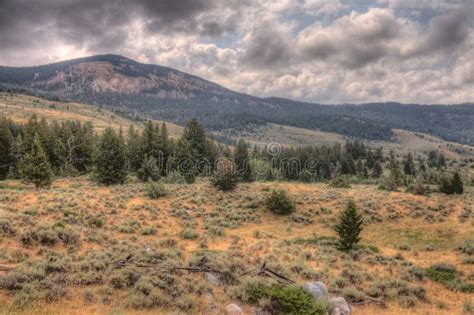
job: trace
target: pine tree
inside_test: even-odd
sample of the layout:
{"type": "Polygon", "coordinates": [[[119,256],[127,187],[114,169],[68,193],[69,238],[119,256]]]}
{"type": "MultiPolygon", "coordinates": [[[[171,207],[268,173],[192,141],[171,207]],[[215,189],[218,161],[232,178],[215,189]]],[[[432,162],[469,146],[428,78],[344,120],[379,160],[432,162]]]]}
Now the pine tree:
{"type": "Polygon", "coordinates": [[[167,165],[170,153],[170,145],[169,136],[166,124],[164,121],[161,126],[160,134],[161,156],[162,160],[160,161],[161,169],[161,173],[163,176],[166,175],[167,165]]]}
{"type": "Polygon", "coordinates": [[[190,144],[191,151],[193,158],[196,162],[201,159],[208,158],[208,153],[207,140],[204,129],[200,123],[193,117],[187,124],[183,134],[183,138],[190,144]]]}
{"type": "Polygon", "coordinates": [[[375,165],[376,160],[373,151],[369,149],[367,153],[367,159],[366,164],[369,169],[372,169],[375,165]]]}
{"type": "Polygon", "coordinates": [[[450,195],[454,193],[452,187],[452,180],[451,180],[445,176],[441,178],[439,186],[439,190],[442,194],[443,193],[450,195]]]}
{"type": "Polygon", "coordinates": [[[14,140],[10,130],[6,125],[0,125],[0,181],[6,178],[8,174],[10,169],[14,164],[13,156],[12,153],[12,149],[14,140]]]}
{"type": "Polygon", "coordinates": [[[132,124],[128,130],[126,150],[127,154],[127,159],[129,163],[129,169],[132,171],[136,171],[142,166],[143,158],[140,139],[139,135],[137,131],[132,124]]]}
{"type": "Polygon", "coordinates": [[[95,166],[97,174],[97,178],[99,182],[108,185],[122,183],[125,181],[127,174],[127,161],[124,140],[111,128],[107,128],[104,132],[99,141],[95,159],[95,166]]]}
{"type": "Polygon", "coordinates": [[[237,145],[234,155],[234,159],[236,166],[236,171],[238,176],[242,181],[246,182],[250,182],[253,180],[253,176],[249,161],[249,157],[247,147],[244,141],[240,140],[237,145]]]}
{"type": "Polygon", "coordinates": [[[372,177],[377,178],[378,178],[382,175],[383,171],[383,170],[381,165],[379,161],[375,162],[374,167],[372,171],[372,177]]]}
{"type": "Polygon", "coordinates": [[[354,245],[360,241],[360,234],[362,230],[362,216],[358,213],[356,204],[352,200],[348,202],[347,206],[344,211],[340,214],[338,223],[335,227],[335,231],[336,231],[339,237],[339,244],[341,250],[348,250],[352,249],[354,245]]]}
{"type": "Polygon", "coordinates": [[[185,178],[187,183],[192,183],[195,181],[196,173],[197,173],[195,160],[193,158],[191,147],[189,143],[185,139],[181,138],[175,143],[173,153],[168,162],[169,166],[168,168],[173,171],[178,171],[185,178]]]}
{"type": "Polygon", "coordinates": [[[405,157],[403,161],[404,174],[405,173],[407,175],[415,175],[416,172],[413,157],[410,152],[405,157]]]}
{"type": "Polygon", "coordinates": [[[458,172],[455,172],[452,178],[451,183],[451,190],[453,194],[463,194],[464,191],[463,184],[462,180],[458,172]]]}
{"type": "Polygon", "coordinates": [[[142,149],[141,156],[147,155],[154,158],[158,159],[160,156],[160,148],[159,129],[156,128],[152,121],[148,121],[144,131],[143,131],[141,139],[142,143],[142,149]]]}
{"type": "Polygon", "coordinates": [[[446,168],[446,160],[445,156],[441,153],[438,158],[438,162],[437,164],[438,168],[446,168]]]}
{"type": "Polygon", "coordinates": [[[140,168],[137,172],[138,177],[141,181],[146,182],[150,180],[154,181],[158,181],[160,177],[160,170],[158,166],[155,158],[145,155],[140,168]]]}
{"type": "Polygon", "coordinates": [[[44,187],[48,187],[52,184],[53,173],[52,169],[42,145],[38,134],[35,134],[29,151],[23,158],[20,164],[19,171],[21,178],[26,182],[35,184],[35,188],[44,187]]]}

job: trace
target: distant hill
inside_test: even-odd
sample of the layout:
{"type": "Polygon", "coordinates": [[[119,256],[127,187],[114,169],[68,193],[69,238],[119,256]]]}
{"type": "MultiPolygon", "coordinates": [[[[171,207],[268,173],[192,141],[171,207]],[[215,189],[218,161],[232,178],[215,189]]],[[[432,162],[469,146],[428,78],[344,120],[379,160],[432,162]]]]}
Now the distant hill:
{"type": "MultiPolygon", "coordinates": [[[[9,118],[18,123],[26,123],[31,116],[35,115],[40,119],[44,119],[49,122],[56,121],[60,122],[70,120],[80,121],[82,123],[91,122],[96,132],[101,133],[106,127],[111,127],[119,131],[121,127],[125,133],[130,125],[141,131],[145,125],[144,121],[124,117],[119,114],[105,108],[73,102],[59,102],[33,96],[18,94],[11,95],[7,93],[0,93],[0,116],[4,116],[9,118]]],[[[168,131],[171,137],[177,137],[181,135],[183,130],[181,126],[166,122],[168,131]]],[[[154,121],[160,123],[163,121],[154,121]]]]}
{"type": "Polygon", "coordinates": [[[474,104],[452,105],[404,105],[396,103],[377,103],[358,105],[325,105],[300,102],[278,98],[260,98],[232,91],[209,81],[170,68],[154,65],[143,64],[118,55],[100,55],[34,67],[0,67],[0,87],[4,90],[17,90],[47,97],[112,107],[131,114],[169,121],[182,125],[192,117],[198,118],[210,131],[242,130],[249,126],[262,126],[270,123],[327,132],[332,132],[351,137],[373,140],[395,140],[393,129],[401,129],[429,134],[451,141],[474,145],[474,104]]]}

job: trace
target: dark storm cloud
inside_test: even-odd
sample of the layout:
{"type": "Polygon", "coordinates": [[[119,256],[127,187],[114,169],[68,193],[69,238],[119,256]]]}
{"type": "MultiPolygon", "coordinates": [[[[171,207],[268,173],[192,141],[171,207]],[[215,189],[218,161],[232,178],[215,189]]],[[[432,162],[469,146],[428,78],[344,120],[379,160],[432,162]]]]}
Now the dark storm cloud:
{"type": "Polygon", "coordinates": [[[239,7],[246,2],[199,0],[161,0],[157,1],[147,0],[104,0],[100,1],[84,0],[50,0],[36,1],[14,0],[1,0],[0,5],[0,40],[2,44],[2,49],[14,49],[26,47],[26,42],[30,45],[46,43],[56,38],[80,48],[107,49],[111,50],[120,47],[127,38],[129,23],[137,19],[141,20],[150,34],[176,32],[217,37],[232,29],[236,22],[235,16],[231,14],[224,18],[216,14],[208,16],[213,10],[221,12],[227,9],[238,11],[239,7]]]}
{"type": "Polygon", "coordinates": [[[466,8],[464,9],[451,12],[447,14],[435,17],[430,21],[427,35],[421,39],[419,44],[412,49],[408,51],[406,55],[410,57],[433,53],[439,51],[449,51],[461,44],[466,40],[469,34],[469,30],[467,25],[468,21],[472,21],[474,17],[474,10],[471,8],[466,8]]]}

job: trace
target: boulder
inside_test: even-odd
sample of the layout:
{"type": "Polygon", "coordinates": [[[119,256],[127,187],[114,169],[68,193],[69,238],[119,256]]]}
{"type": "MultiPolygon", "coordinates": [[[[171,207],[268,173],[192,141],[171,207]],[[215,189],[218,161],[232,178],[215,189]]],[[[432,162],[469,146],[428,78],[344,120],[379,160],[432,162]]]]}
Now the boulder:
{"type": "Polygon", "coordinates": [[[350,315],[351,311],[350,306],[343,297],[337,297],[335,298],[331,298],[329,301],[333,308],[331,315],[350,315]]]}
{"type": "Polygon", "coordinates": [[[328,297],[328,292],[326,287],[324,283],[323,283],[319,281],[317,282],[310,282],[306,283],[303,287],[304,290],[309,293],[315,298],[328,297]]]}
{"type": "Polygon", "coordinates": [[[225,310],[227,315],[242,315],[244,314],[242,310],[238,305],[234,304],[230,304],[228,305],[227,305],[225,310]]]}

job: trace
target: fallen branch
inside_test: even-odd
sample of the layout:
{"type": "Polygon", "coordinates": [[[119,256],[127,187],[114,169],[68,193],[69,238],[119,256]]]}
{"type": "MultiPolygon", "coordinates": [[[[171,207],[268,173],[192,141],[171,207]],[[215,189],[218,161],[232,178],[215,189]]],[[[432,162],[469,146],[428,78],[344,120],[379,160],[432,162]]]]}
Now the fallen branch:
{"type": "Polygon", "coordinates": [[[291,285],[295,283],[296,282],[266,267],[266,263],[262,263],[264,264],[259,268],[256,268],[246,272],[237,277],[241,277],[247,275],[260,276],[265,277],[269,277],[274,279],[278,282],[285,285],[291,285]]]}

